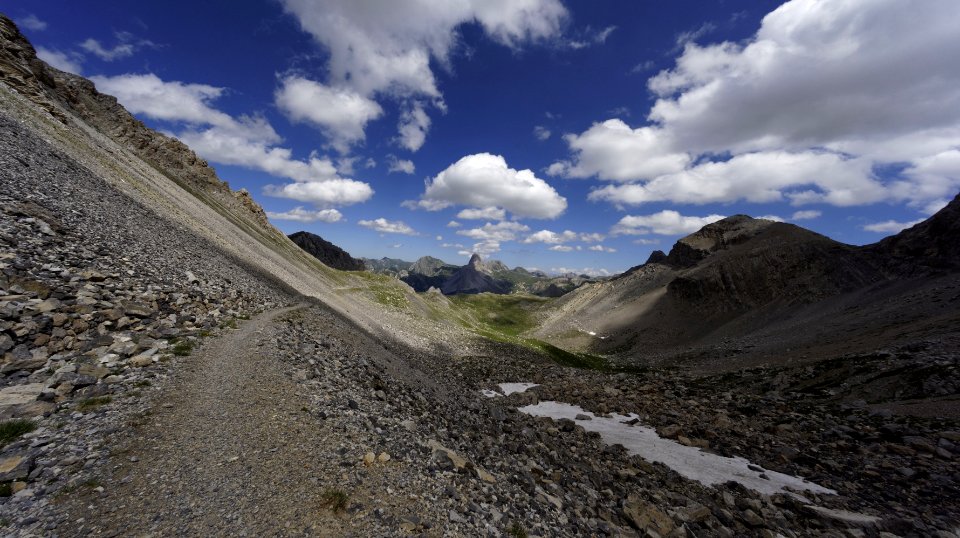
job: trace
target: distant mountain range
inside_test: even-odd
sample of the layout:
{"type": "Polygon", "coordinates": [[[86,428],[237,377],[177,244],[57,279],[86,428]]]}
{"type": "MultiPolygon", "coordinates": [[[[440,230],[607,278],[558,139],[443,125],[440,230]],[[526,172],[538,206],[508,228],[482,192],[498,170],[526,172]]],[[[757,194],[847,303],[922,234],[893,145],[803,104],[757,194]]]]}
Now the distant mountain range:
{"type": "Polygon", "coordinates": [[[552,277],[541,271],[531,271],[521,267],[510,268],[499,260],[484,261],[475,253],[466,266],[457,266],[429,256],[423,257],[414,262],[388,258],[374,259],[363,258],[368,270],[373,272],[395,276],[419,292],[424,292],[434,287],[445,295],[487,293],[503,294],[523,292],[544,297],[559,297],[577,288],[585,283],[601,281],[605,277],[593,277],[586,275],[568,274],[552,277]]]}

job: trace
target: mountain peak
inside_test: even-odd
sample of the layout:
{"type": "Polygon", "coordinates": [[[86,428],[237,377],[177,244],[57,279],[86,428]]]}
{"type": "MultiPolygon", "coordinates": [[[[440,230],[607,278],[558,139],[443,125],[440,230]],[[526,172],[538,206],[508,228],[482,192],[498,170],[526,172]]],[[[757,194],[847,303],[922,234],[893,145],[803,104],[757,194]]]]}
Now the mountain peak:
{"type": "Polygon", "coordinates": [[[482,263],[482,259],[478,254],[474,253],[471,257],[468,263],[468,265],[472,266],[475,268],[479,269],[479,267],[482,263]]]}

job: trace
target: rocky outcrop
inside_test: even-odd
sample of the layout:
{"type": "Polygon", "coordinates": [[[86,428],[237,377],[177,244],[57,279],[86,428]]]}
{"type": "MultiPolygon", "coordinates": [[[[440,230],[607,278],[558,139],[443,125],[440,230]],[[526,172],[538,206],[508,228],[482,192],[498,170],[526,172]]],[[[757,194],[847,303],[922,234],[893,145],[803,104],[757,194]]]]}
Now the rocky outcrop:
{"type": "Polygon", "coordinates": [[[365,270],[365,264],[360,260],[354,258],[348,253],[339,247],[317,235],[304,231],[300,231],[288,236],[294,243],[319,261],[330,267],[346,271],[360,271],[365,270]]]}
{"type": "Polygon", "coordinates": [[[939,271],[960,269],[960,193],[948,205],[926,220],[866,248],[883,257],[892,270],[902,274],[913,274],[932,270],[939,271]]]}
{"type": "Polygon", "coordinates": [[[39,59],[34,48],[9,18],[0,13],[0,82],[42,107],[61,122],[66,123],[72,120],[61,110],[67,110],[79,119],[122,146],[128,148],[139,157],[197,196],[210,198],[209,203],[225,204],[271,232],[279,234],[268,222],[262,208],[244,191],[233,192],[208,164],[180,141],[149,128],[126,111],[113,96],[100,93],[92,82],[82,77],[57,70],[39,59]]]}
{"type": "Polygon", "coordinates": [[[497,281],[482,269],[482,260],[479,255],[473,254],[468,264],[458,270],[445,282],[441,288],[442,293],[446,295],[462,294],[493,293],[508,293],[510,288],[509,283],[497,281]]]}

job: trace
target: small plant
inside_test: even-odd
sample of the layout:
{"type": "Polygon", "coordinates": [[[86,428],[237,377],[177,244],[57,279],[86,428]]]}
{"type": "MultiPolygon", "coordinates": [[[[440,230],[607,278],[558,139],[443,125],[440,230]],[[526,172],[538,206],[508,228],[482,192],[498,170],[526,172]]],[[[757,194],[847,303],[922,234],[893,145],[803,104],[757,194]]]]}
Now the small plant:
{"type": "Polygon", "coordinates": [[[77,411],[86,411],[91,410],[103,405],[110,403],[113,399],[109,396],[104,396],[100,397],[89,398],[81,401],[77,407],[77,411]]]}
{"type": "Polygon", "coordinates": [[[510,526],[507,531],[508,535],[514,538],[527,538],[528,534],[524,526],[518,522],[514,521],[510,526]]]}
{"type": "Polygon", "coordinates": [[[11,420],[0,424],[0,447],[2,447],[18,438],[19,437],[36,429],[36,424],[28,420],[11,420]]]}
{"type": "Polygon", "coordinates": [[[135,381],[134,386],[140,388],[147,387],[151,386],[151,382],[148,380],[140,380],[136,382],[135,381]]]}
{"type": "Polygon", "coordinates": [[[321,497],[322,505],[323,506],[336,513],[344,511],[347,507],[349,503],[349,496],[344,490],[333,488],[325,490],[321,497]]]}
{"type": "Polygon", "coordinates": [[[12,494],[12,485],[8,482],[0,484],[0,497],[10,497],[12,494]]]}
{"type": "Polygon", "coordinates": [[[221,328],[233,329],[237,329],[238,327],[236,320],[231,318],[222,323],[221,328]]]}
{"type": "Polygon", "coordinates": [[[175,343],[171,350],[174,355],[179,356],[188,356],[191,354],[193,347],[193,343],[188,340],[180,340],[175,343]]]}

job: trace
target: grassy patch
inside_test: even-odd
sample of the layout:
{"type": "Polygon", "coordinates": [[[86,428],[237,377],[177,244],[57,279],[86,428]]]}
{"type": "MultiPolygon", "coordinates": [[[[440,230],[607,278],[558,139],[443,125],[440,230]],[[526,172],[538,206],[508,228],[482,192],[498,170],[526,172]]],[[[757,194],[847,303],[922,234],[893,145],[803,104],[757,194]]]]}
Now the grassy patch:
{"type": "Polygon", "coordinates": [[[82,401],[77,405],[77,410],[82,412],[91,410],[107,404],[111,402],[112,398],[108,396],[89,398],[82,401]]]}
{"type": "Polygon", "coordinates": [[[567,351],[545,342],[531,339],[526,343],[547,355],[559,364],[566,366],[585,369],[606,370],[611,370],[610,366],[606,360],[602,357],[585,353],[576,353],[567,351]]]}
{"type": "Polygon", "coordinates": [[[171,350],[172,353],[177,356],[188,356],[191,354],[193,347],[193,343],[188,340],[182,340],[175,342],[171,350]]]}
{"type": "Polygon", "coordinates": [[[7,482],[5,483],[0,483],[0,497],[10,497],[12,494],[12,488],[11,483],[7,482]]]}
{"type": "Polygon", "coordinates": [[[221,324],[221,328],[232,329],[237,329],[238,325],[236,319],[231,318],[225,321],[221,324]]]}
{"type": "Polygon", "coordinates": [[[514,521],[507,530],[507,534],[513,538],[527,538],[528,534],[524,526],[518,522],[514,521]]]}
{"type": "Polygon", "coordinates": [[[13,420],[0,423],[0,448],[25,434],[35,430],[37,426],[33,421],[25,420],[13,420]]]}
{"type": "Polygon", "coordinates": [[[369,288],[374,296],[375,301],[383,305],[399,308],[404,308],[408,306],[409,302],[404,292],[396,286],[384,285],[374,285],[369,288]]]}
{"type": "Polygon", "coordinates": [[[474,295],[458,295],[451,297],[451,301],[468,316],[460,320],[470,328],[496,332],[508,336],[515,337],[535,327],[536,325],[535,310],[550,300],[530,295],[501,295],[485,293],[474,295]]]}
{"type": "Polygon", "coordinates": [[[335,488],[329,488],[322,493],[321,500],[322,506],[336,513],[346,510],[349,504],[349,495],[343,490],[335,488]]]}

